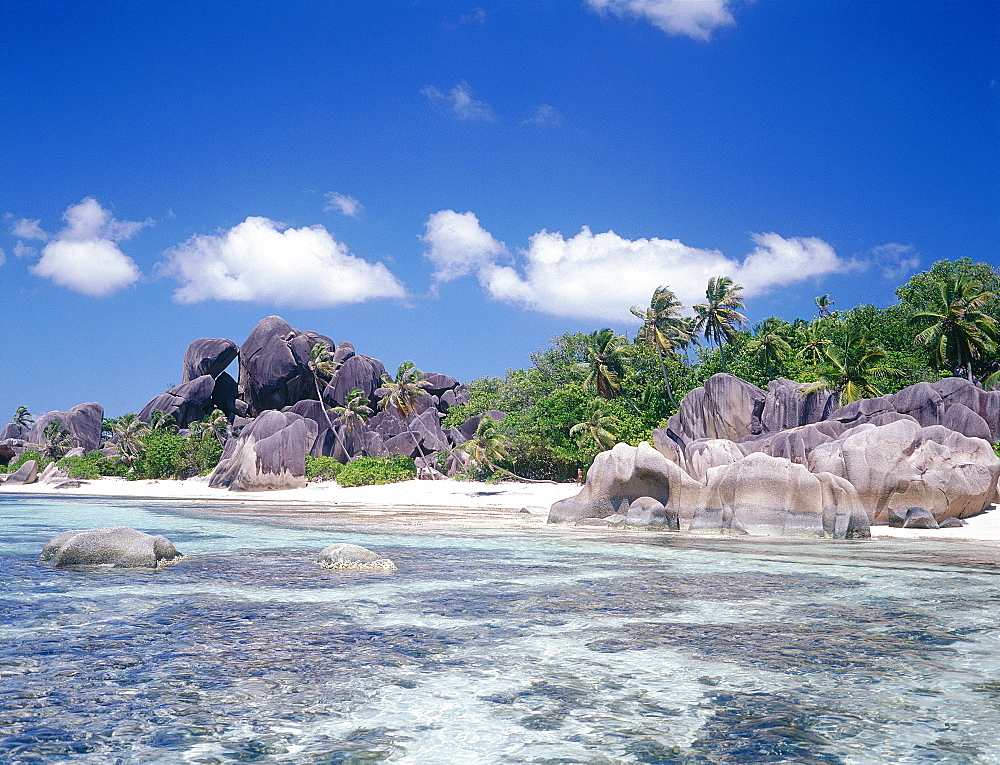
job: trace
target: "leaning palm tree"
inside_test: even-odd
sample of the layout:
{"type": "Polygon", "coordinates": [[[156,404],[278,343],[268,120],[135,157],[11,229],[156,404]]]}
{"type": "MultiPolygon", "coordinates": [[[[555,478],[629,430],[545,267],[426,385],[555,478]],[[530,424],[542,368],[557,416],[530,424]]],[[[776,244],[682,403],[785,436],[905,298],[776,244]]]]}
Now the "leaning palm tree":
{"type": "Polygon", "coordinates": [[[168,414],[162,410],[156,409],[151,412],[150,419],[149,428],[154,431],[158,430],[168,432],[177,432],[177,427],[175,424],[175,418],[172,414],[168,414]]]}
{"type": "Polygon", "coordinates": [[[835,305],[835,301],[831,299],[829,294],[825,294],[814,298],[814,302],[817,307],[819,319],[832,315],[831,306],[835,305]]]}
{"type": "Polygon", "coordinates": [[[739,293],[743,289],[741,285],[734,284],[731,278],[724,276],[710,278],[706,291],[707,303],[693,306],[697,318],[695,328],[719,348],[723,371],[728,371],[724,349],[724,344],[734,339],[738,327],[746,327],[747,319],[740,311],[744,309],[743,300],[739,293]]]}
{"type": "Polygon", "coordinates": [[[845,338],[843,347],[832,345],[828,347],[826,355],[827,366],[820,372],[820,380],[805,390],[806,394],[819,390],[833,390],[839,393],[842,404],[848,404],[863,398],[873,398],[883,395],[882,383],[902,376],[902,372],[891,365],[885,351],[855,329],[849,332],[845,338]]]}
{"type": "Polygon", "coordinates": [[[34,418],[26,406],[19,406],[16,411],[12,422],[26,429],[30,429],[34,422],[34,418]]]}
{"type": "Polygon", "coordinates": [[[323,412],[329,427],[333,429],[333,424],[324,404],[320,381],[328,382],[339,369],[340,364],[334,360],[334,355],[329,344],[323,342],[319,342],[312,346],[308,363],[308,368],[312,372],[318,400],[323,407],[323,412]]]}
{"type": "Polygon", "coordinates": [[[588,441],[593,440],[601,451],[609,449],[617,442],[616,423],[614,416],[605,415],[601,408],[595,402],[592,406],[586,419],[572,426],[569,433],[577,438],[578,445],[582,448],[588,441]]]}
{"type": "Polygon", "coordinates": [[[753,338],[747,345],[747,349],[757,356],[757,362],[765,372],[769,379],[773,379],[779,369],[793,352],[787,337],[791,328],[788,324],[775,317],[770,317],[762,322],[753,338]]]}
{"type": "Polygon", "coordinates": [[[616,335],[611,328],[604,328],[584,336],[584,353],[587,360],[578,365],[579,370],[586,374],[584,385],[593,388],[600,397],[610,399],[622,396],[638,414],[639,410],[622,392],[622,384],[625,374],[625,363],[628,351],[627,338],[616,335]]]}
{"type": "Polygon", "coordinates": [[[930,347],[934,362],[941,368],[964,369],[968,380],[973,381],[972,362],[994,351],[1000,338],[1000,325],[995,317],[983,311],[988,303],[997,297],[994,292],[987,290],[969,276],[953,275],[940,280],[937,291],[933,296],[933,303],[929,308],[915,313],[909,320],[912,325],[928,325],[914,337],[914,342],[930,347]]]}
{"type": "Polygon", "coordinates": [[[665,364],[665,355],[676,355],[678,350],[690,344],[692,337],[688,324],[679,314],[682,305],[676,298],[675,294],[667,286],[661,286],[655,289],[649,307],[645,309],[635,306],[630,309],[633,315],[642,320],[642,325],[637,336],[637,341],[654,349],[658,356],[668,399],[676,407],[677,403],[673,395],[665,364]]]}
{"type": "Polygon", "coordinates": [[[114,433],[118,438],[117,445],[119,456],[124,463],[132,465],[142,457],[146,450],[146,446],[143,440],[149,432],[149,426],[142,422],[135,413],[128,413],[119,418],[113,427],[114,433]]]}

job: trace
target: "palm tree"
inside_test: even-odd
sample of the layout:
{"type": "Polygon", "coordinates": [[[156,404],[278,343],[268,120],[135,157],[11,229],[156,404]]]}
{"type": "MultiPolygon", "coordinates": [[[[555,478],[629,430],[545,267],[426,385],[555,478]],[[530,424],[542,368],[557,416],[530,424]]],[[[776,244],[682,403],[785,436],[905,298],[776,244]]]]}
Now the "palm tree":
{"type": "Polygon", "coordinates": [[[75,436],[59,421],[52,421],[46,425],[43,431],[43,444],[31,444],[42,448],[44,456],[49,459],[59,460],[74,446],[77,440],[75,436]]]}
{"type": "Polygon", "coordinates": [[[128,413],[119,418],[113,427],[118,439],[117,446],[120,458],[128,465],[132,465],[141,458],[147,447],[142,439],[149,433],[149,426],[142,422],[135,413],[128,413]]]}
{"type": "Polygon", "coordinates": [[[737,328],[746,326],[747,318],[739,311],[744,309],[743,300],[739,293],[744,287],[734,284],[731,278],[723,276],[710,278],[706,291],[707,303],[694,306],[697,319],[695,328],[719,348],[724,373],[728,370],[723,346],[735,337],[737,328]]]}
{"type": "Polygon", "coordinates": [[[964,368],[968,380],[973,381],[972,362],[993,351],[996,347],[1000,333],[1000,327],[995,317],[984,312],[984,307],[997,296],[991,291],[982,289],[981,285],[970,277],[956,275],[943,278],[938,284],[938,291],[933,296],[933,305],[927,309],[915,313],[909,320],[913,325],[928,324],[925,328],[915,336],[914,342],[930,347],[935,364],[942,368],[950,365],[953,369],[964,368]]]}
{"type": "Polygon", "coordinates": [[[832,311],[829,308],[836,303],[831,299],[829,294],[825,294],[814,298],[814,302],[817,306],[819,319],[832,315],[832,311]]]}
{"type": "Polygon", "coordinates": [[[642,320],[642,325],[637,336],[637,341],[651,347],[657,352],[664,380],[667,396],[671,404],[676,407],[677,403],[672,392],[664,360],[665,354],[676,354],[677,350],[690,344],[692,337],[688,324],[679,314],[682,305],[671,290],[665,286],[654,289],[649,308],[645,309],[635,306],[630,309],[633,315],[642,320]]]}
{"type": "Polygon", "coordinates": [[[578,368],[587,375],[583,384],[593,388],[601,398],[611,399],[621,395],[638,414],[640,410],[622,392],[622,382],[625,375],[625,360],[627,356],[627,338],[616,335],[612,329],[604,328],[584,336],[584,353],[587,360],[579,364],[578,368]]]}
{"type": "Polygon", "coordinates": [[[820,374],[821,380],[804,390],[804,395],[817,390],[834,390],[840,393],[842,405],[864,398],[874,398],[884,394],[879,385],[890,378],[903,376],[901,372],[889,364],[887,354],[869,339],[856,330],[850,330],[845,338],[843,347],[831,345],[827,348],[826,357],[827,366],[820,374]]]}
{"type": "Polygon", "coordinates": [[[327,383],[339,369],[340,364],[334,361],[334,356],[328,343],[319,342],[311,347],[308,367],[313,374],[314,382],[318,399],[323,408],[323,412],[329,427],[333,430],[333,425],[324,403],[320,382],[321,378],[327,383]]]}
{"type": "Polygon", "coordinates": [[[571,436],[576,436],[581,449],[587,441],[592,439],[602,451],[612,448],[618,439],[615,430],[616,422],[613,416],[605,415],[595,401],[590,410],[587,419],[571,427],[569,432],[571,436]]]}
{"type": "MultiPolygon", "coordinates": [[[[456,447],[455,450],[466,454],[470,463],[486,466],[494,470],[498,470],[496,463],[507,456],[503,442],[496,430],[494,421],[490,417],[483,415],[473,436],[470,440],[456,447]]],[[[501,471],[507,473],[510,471],[501,471]]]]}
{"type": "Polygon", "coordinates": [[[795,356],[813,365],[819,365],[826,361],[828,349],[831,341],[826,336],[826,323],[822,320],[816,320],[808,324],[802,331],[801,339],[803,344],[795,356]]]}
{"type": "MultiPolygon", "coordinates": [[[[400,418],[405,420],[406,416],[415,413],[418,400],[426,394],[426,390],[431,384],[423,379],[423,373],[410,361],[405,361],[399,365],[395,378],[390,378],[387,373],[382,373],[382,389],[385,394],[378,402],[378,408],[394,410],[400,418]]],[[[426,456],[420,443],[421,439],[417,438],[417,449],[426,464],[426,456]]]]}
{"type": "Polygon", "coordinates": [[[175,420],[174,415],[168,414],[161,410],[156,409],[151,412],[150,418],[149,429],[154,431],[159,430],[167,432],[176,432],[178,427],[174,424],[175,420]]]}
{"type": "Polygon", "coordinates": [[[373,412],[369,405],[370,401],[361,389],[356,388],[350,392],[343,406],[334,407],[332,411],[337,414],[337,421],[348,435],[365,424],[373,412]]]}
{"type": "Polygon", "coordinates": [[[12,422],[26,429],[30,429],[35,420],[26,406],[19,406],[16,411],[12,422]]]}
{"type": "Polygon", "coordinates": [[[773,379],[777,372],[788,356],[792,354],[792,347],[786,338],[791,326],[776,317],[769,317],[758,327],[754,339],[747,344],[747,349],[757,354],[757,362],[765,371],[769,379],[773,379]]]}

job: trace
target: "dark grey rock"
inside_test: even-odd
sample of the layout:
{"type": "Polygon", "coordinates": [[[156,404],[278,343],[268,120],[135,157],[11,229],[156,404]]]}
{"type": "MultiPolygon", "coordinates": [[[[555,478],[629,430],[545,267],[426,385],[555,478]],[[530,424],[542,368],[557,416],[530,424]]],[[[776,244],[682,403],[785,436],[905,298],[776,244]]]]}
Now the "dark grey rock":
{"type": "Polygon", "coordinates": [[[240,373],[239,386],[243,399],[248,405],[250,414],[255,415],[270,409],[280,409],[304,399],[317,397],[314,377],[308,366],[311,348],[321,341],[332,348],[336,345],[328,337],[312,332],[301,332],[293,328],[282,317],[270,316],[258,322],[240,350],[240,373]]]}
{"type": "Polygon", "coordinates": [[[375,403],[375,392],[381,385],[381,376],[385,373],[385,369],[381,361],[360,354],[349,356],[327,385],[323,393],[324,399],[329,403],[341,406],[345,404],[350,392],[355,389],[362,390],[374,409],[375,403]]]}
{"type": "Polygon", "coordinates": [[[154,411],[159,410],[174,417],[177,428],[184,428],[193,422],[201,420],[212,412],[214,405],[213,397],[216,380],[209,375],[203,375],[191,381],[174,387],[150,400],[139,413],[138,418],[145,423],[150,423],[154,411]]]}
{"type": "Polygon", "coordinates": [[[339,344],[336,347],[333,360],[335,364],[342,364],[352,357],[357,354],[353,345],[353,344],[348,341],[344,341],[339,344]]]}
{"type": "Polygon", "coordinates": [[[920,507],[911,507],[907,510],[903,525],[904,528],[928,529],[935,529],[939,528],[939,524],[932,513],[924,508],[920,507]]]}
{"type": "Polygon", "coordinates": [[[52,421],[59,421],[76,439],[75,445],[81,447],[87,452],[100,448],[102,427],[104,412],[103,406],[95,402],[88,402],[73,407],[68,412],[54,411],[41,415],[35,422],[25,440],[33,444],[44,444],[44,430],[52,421]]]}
{"type": "Polygon", "coordinates": [[[246,405],[239,398],[239,391],[237,381],[227,372],[222,372],[216,377],[211,400],[213,406],[219,409],[227,416],[241,414],[246,415],[246,405]]]}
{"type": "Polygon", "coordinates": [[[0,443],[0,466],[4,466],[9,465],[12,460],[16,457],[16,453],[13,447],[5,443],[0,443]]]}
{"type": "Polygon", "coordinates": [[[4,441],[10,439],[25,439],[29,433],[29,429],[17,423],[11,422],[5,425],[2,431],[0,431],[0,441],[4,441]]]}
{"type": "Polygon", "coordinates": [[[182,374],[182,383],[189,382],[204,375],[209,375],[214,378],[220,375],[238,355],[239,349],[236,343],[228,339],[214,338],[201,338],[191,343],[187,349],[184,356],[182,374]]]}
{"type": "Polygon", "coordinates": [[[440,397],[447,391],[452,390],[458,387],[460,383],[456,378],[443,374],[428,372],[423,375],[424,381],[428,383],[427,392],[432,395],[440,397]]]}
{"type": "Polygon", "coordinates": [[[951,528],[959,528],[968,525],[966,521],[953,517],[944,520],[938,524],[938,528],[942,529],[951,528]]]}
{"type": "Polygon", "coordinates": [[[49,563],[55,567],[90,565],[108,565],[118,568],[151,568],[177,561],[183,557],[164,536],[155,536],[122,526],[84,530],[74,530],[63,532],[52,539],[44,548],[40,556],[40,561],[49,563]]]}
{"type": "Polygon", "coordinates": [[[702,387],[695,388],[682,400],[678,412],[668,420],[668,429],[672,432],[674,439],[684,443],[705,438],[735,440],[765,432],[761,419],[768,394],[759,388],[732,375],[721,373],[709,378],[702,387]]]}
{"type": "Polygon", "coordinates": [[[805,384],[782,378],[769,382],[761,419],[765,431],[772,432],[803,426],[823,420],[838,406],[839,394],[834,391],[818,390],[806,393],[811,384],[805,384]]]}
{"type": "Polygon", "coordinates": [[[330,570],[389,571],[394,571],[398,569],[392,561],[372,551],[357,545],[341,543],[328,546],[321,551],[316,562],[320,567],[330,570]]]}

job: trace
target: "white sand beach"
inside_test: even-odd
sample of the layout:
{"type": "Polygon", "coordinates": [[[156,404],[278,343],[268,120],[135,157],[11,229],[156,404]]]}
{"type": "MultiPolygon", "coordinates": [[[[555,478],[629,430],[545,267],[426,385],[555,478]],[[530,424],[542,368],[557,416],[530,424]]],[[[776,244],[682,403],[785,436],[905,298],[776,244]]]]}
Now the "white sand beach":
{"type": "MultiPolygon", "coordinates": [[[[244,510],[257,504],[264,511],[279,504],[285,511],[316,513],[352,510],[369,514],[404,515],[413,523],[419,523],[421,518],[446,525],[506,528],[544,527],[549,508],[553,503],[576,494],[581,487],[574,483],[542,483],[508,482],[495,484],[452,480],[415,480],[375,486],[344,488],[333,482],[312,483],[301,489],[260,492],[236,492],[208,487],[206,478],[183,480],[147,480],[127,481],[116,477],[84,482],[80,487],[56,489],[47,484],[37,483],[24,486],[0,487],[0,494],[15,494],[114,498],[188,500],[195,502],[215,501],[242,505],[244,510]]],[[[932,530],[872,527],[872,536],[883,538],[928,538],[1000,542],[1000,512],[995,504],[986,511],[967,520],[964,527],[932,530]]]]}

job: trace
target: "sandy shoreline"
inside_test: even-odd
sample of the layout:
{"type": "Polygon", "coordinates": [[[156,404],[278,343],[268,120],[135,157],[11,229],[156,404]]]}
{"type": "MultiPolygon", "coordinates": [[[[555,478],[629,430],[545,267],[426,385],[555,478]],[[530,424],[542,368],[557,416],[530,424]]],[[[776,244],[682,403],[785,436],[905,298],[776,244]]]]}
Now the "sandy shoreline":
{"type": "MultiPolygon", "coordinates": [[[[12,487],[0,486],[0,494],[49,495],[56,497],[119,498],[158,500],[184,500],[201,503],[212,502],[241,505],[247,510],[255,506],[265,513],[280,506],[286,511],[309,513],[337,513],[348,510],[374,516],[405,517],[411,525],[423,519],[455,526],[489,528],[535,528],[544,526],[549,508],[553,503],[576,494],[580,488],[577,484],[522,483],[514,482],[496,484],[449,480],[434,481],[414,480],[386,485],[344,488],[332,482],[315,483],[299,489],[263,492],[239,492],[210,488],[205,478],[183,480],[131,481],[115,478],[106,478],[87,482],[78,488],[57,489],[41,483],[12,487]]],[[[899,529],[882,526],[872,527],[872,536],[878,538],[927,538],[1000,542],[1000,512],[994,504],[989,510],[966,520],[967,525],[959,528],[933,530],[899,529]]]]}

